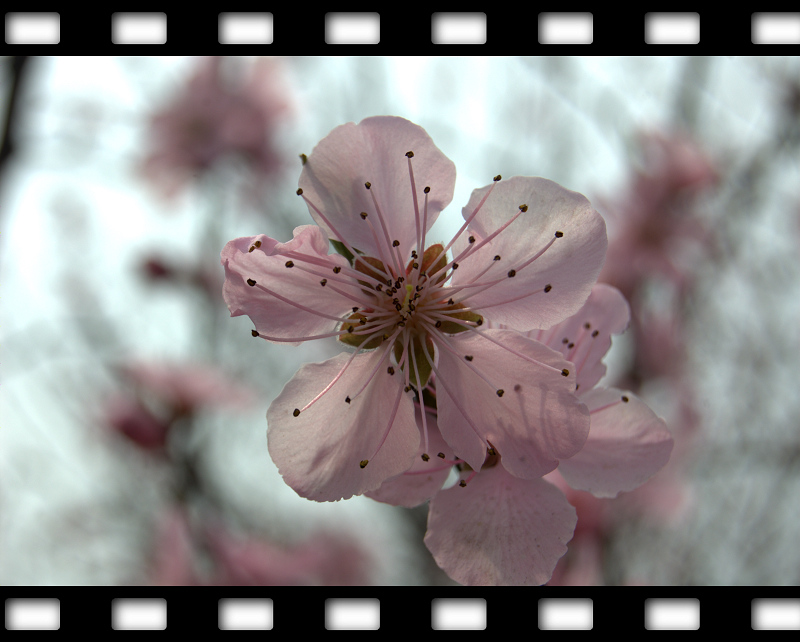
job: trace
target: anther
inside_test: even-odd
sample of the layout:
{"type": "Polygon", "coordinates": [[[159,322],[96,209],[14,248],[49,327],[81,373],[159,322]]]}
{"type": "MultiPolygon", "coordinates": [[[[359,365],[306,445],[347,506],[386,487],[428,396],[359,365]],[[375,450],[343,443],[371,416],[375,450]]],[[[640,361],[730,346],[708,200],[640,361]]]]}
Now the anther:
{"type": "Polygon", "coordinates": [[[459,486],[463,488],[464,487],[466,487],[467,483],[465,480],[461,480],[459,483],[459,486]]]}
{"type": "Polygon", "coordinates": [[[406,152],[405,156],[409,158],[412,158],[414,155],[413,151],[409,151],[407,152],[406,152]]]}
{"type": "Polygon", "coordinates": [[[251,245],[248,251],[249,253],[253,252],[256,248],[255,245],[251,245]]]}
{"type": "Polygon", "coordinates": [[[439,452],[436,456],[442,459],[445,459],[446,457],[444,453],[443,452],[439,452]]]}
{"type": "Polygon", "coordinates": [[[285,267],[290,268],[294,267],[294,265],[293,261],[290,260],[285,263],[285,267]]]}
{"type": "Polygon", "coordinates": [[[389,375],[393,375],[395,372],[394,368],[393,366],[389,366],[387,369],[387,371],[389,375]]]}
{"type": "Polygon", "coordinates": [[[516,271],[513,269],[509,271],[507,275],[508,275],[509,278],[513,277],[516,275],[516,271]]]}
{"type": "Polygon", "coordinates": [[[258,331],[253,329],[252,331],[251,329],[251,334],[253,337],[257,337],[261,335],[259,333],[258,331]]]}
{"type": "Polygon", "coordinates": [[[455,305],[454,301],[451,297],[448,301],[448,305],[452,306],[455,305]]]}
{"type": "Polygon", "coordinates": [[[566,344],[569,343],[569,339],[566,337],[562,339],[562,344],[566,344]]]}
{"type": "Polygon", "coordinates": [[[247,284],[252,287],[256,285],[256,281],[250,278],[251,279],[247,279],[247,284]]]}
{"type": "Polygon", "coordinates": [[[307,155],[303,153],[299,154],[299,156],[301,161],[301,165],[303,165],[303,166],[307,163],[308,159],[307,155]]]}
{"type": "Polygon", "coordinates": [[[365,212],[361,212],[360,215],[360,217],[364,220],[366,220],[368,216],[369,215],[365,212]]]}
{"type": "Polygon", "coordinates": [[[400,244],[399,240],[395,240],[392,242],[392,246],[394,247],[398,247],[400,244]]]}
{"type": "Polygon", "coordinates": [[[496,450],[492,445],[491,447],[487,448],[487,454],[491,456],[495,456],[497,455],[497,451],[496,450]]]}
{"type": "Polygon", "coordinates": [[[573,348],[575,344],[572,342],[570,342],[567,347],[569,348],[567,349],[571,349],[573,348]]]}
{"type": "Polygon", "coordinates": [[[493,259],[494,261],[498,261],[501,260],[501,256],[499,255],[495,255],[493,259]]]}
{"type": "Polygon", "coordinates": [[[345,402],[349,404],[351,403],[351,400],[349,396],[348,396],[345,398],[345,402]]]}
{"type": "Polygon", "coordinates": [[[629,398],[628,397],[623,395],[621,398],[622,401],[627,403],[629,400],[629,398]]]}
{"type": "Polygon", "coordinates": [[[563,232],[561,231],[556,231],[555,233],[555,237],[558,238],[562,238],[563,236],[563,232]]]}
{"type": "Polygon", "coordinates": [[[341,268],[340,266],[336,266],[333,268],[333,272],[336,274],[340,273],[341,272],[341,268]]]}
{"type": "Polygon", "coordinates": [[[293,412],[293,416],[295,417],[299,416],[301,411],[300,410],[296,408],[293,412]]]}
{"type": "Polygon", "coordinates": [[[499,174],[493,178],[493,181],[496,182],[500,181],[502,177],[499,174]]]}
{"type": "Polygon", "coordinates": [[[472,244],[476,242],[476,240],[474,236],[469,236],[468,240],[470,244],[472,244]]]}
{"type": "Polygon", "coordinates": [[[481,316],[476,322],[477,327],[478,326],[481,326],[483,323],[483,319],[481,316]]]}
{"type": "Polygon", "coordinates": [[[527,212],[528,208],[527,204],[522,204],[524,205],[520,205],[518,209],[524,213],[525,212],[527,212]]]}
{"type": "Polygon", "coordinates": [[[591,335],[593,338],[598,336],[599,334],[599,330],[594,330],[591,335]]]}
{"type": "Polygon", "coordinates": [[[465,355],[464,359],[470,362],[474,359],[474,356],[472,355],[465,355]]]}
{"type": "Polygon", "coordinates": [[[351,324],[349,327],[348,325],[347,331],[348,333],[352,333],[354,330],[354,328],[351,324]]]}
{"type": "Polygon", "coordinates": [[[588,322],[587,321],[584,325],[584,328],[588,330],[589,329],[591,328],[591,324],[588,322]]]}
{"type": "Polygon", "coordinates": [[[504,390],[502,389],[498,389],[496,392],[496,393],[498,397],[502,397],[504,394],[504,390]]]}
{"type": "Polygon", "coordinates": [[[434,325],[435,325],[436,329],[437,328],[441,327],[442,323],[441,320],[437,320],[434,325]]]}
{"type": "Polygon", "coordinates": [[[366,467],[369,462],[370,461],[365,459],[360,462],[360,468],[363,469],[366,467]]]}
{"type": "Polygon", "coordinates": [[[426,186],[423,191],[426,195],[427,194],[429,193],[431,188],[428,186],[426,186]]]}
{"type": "Polygon", "coordinates": [[[561,374],[565,377],[569,375],[569,370],[567,369],[562,369],[561,374]]]}
{"type": "Polygon", "coordinates": [[[458,268],[459,266],[459,264],[454,262],[452,265],[452,269],[454,270],[458,268]]]}
{"type": "Polygon", "coordinates": [[[371,188],[371,184],[370,182],[366,182],[365,185],[366,189],[370,190],[369,189],[371,188]]]}
{"type": "Polygon", "coordinates": [[[546,293],[547,293],[552,290],[552,285],[549,284],[545,286],[544,291],[546,293]]]}
{"type": "Polygon", "coordinates": [[[327,281],[328,280],[323,278],[320,282],[320,285],[324,287],[326,285],[327,281]]]}
{"type": "Polygon", "coordinates": [[[297,195],[301,195],[303,194],[303,190],[300,188],[298,188],[296,192],[297,195]]]}
{"type": "Polygon", "coordinates": [[[258,240],[254,242],[254,246],[257,248],[260,248],[262,244],[263,243],[259,240],[258,240]]]}
{"type": "Polygon", "coordinates": [[[422,460],[426,462],[429,461],[430,458],[428,454],[424,453],[421,456],[422,460]]]}

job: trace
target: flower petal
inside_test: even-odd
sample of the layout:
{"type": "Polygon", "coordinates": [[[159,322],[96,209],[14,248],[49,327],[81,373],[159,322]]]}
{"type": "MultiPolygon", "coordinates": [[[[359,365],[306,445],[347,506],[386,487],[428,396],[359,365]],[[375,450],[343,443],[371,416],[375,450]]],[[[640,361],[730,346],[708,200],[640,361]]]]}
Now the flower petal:
{"type": "Polygon", "coordinates": [[[465,585],[542,585],[550,579],[557,562],[567,551],[566,543],[572,538],[577,520],[576,512],[559,489],[543,479],[523,480],[509,475],[499,466],[482,471],[463,488],[457,485],[436,495],[431,501],[425,544],[441,568],[454,580],[465,585]]]}
{"type": "Polygon", "coordinates": [[[589,415],[585,407],[574,394],[575,384],[574,373],[563,376],[561,370],[572,366],[557,352],[514,331],[494,329],[479,333],[467,333],[447,338],[456,354],[446,349],[439,350],[437,385],[438,420],[442,435],[458,456],[477,471],[483,466],[488,442],[500,453],[503,466],[513,475],[527,479],[539,477],[555,469],[559,459],[572,456],[584,445],[589,429],[589,415]]]}
{"type": "Polygon", "coordinates": [[[620,491],[631,491],[645,482],[667,463],[673,447],[673,439],[664,421],[656,416],[645,403],[630,393],[614,389],[596,388],[581,396],[591,413],[591,424],[589,436],[583,449],[572,458],[561,461],[558,469],[570,486],[576,489],[588,491],[599,497],[615,497],[620,491]]]}
{"type": "MultiPolygon", "coordinates": [[[[428,500],[441,490],[452,468],[452,464],[443,463],[447,461],[453,462],[454,456],[452,450],[442,439],[434,415],[428,414],[426,420],[428,436],[428,446],[426,451],[424,439],[421,439],[417,455],[411,468],[403,473],[386,481],[376,490],[364,494],[377,501],[412,508],[428,500]],[[429,455],[428,462],[422,459],[423,454],[429,455]],[[443,458],[437,455],[444,454],[443,458]]],[[[421,415],[417,409],[417,422],[421,430],[421,415]]]]}
{"type": "Polygon", "coordinates": [[[318,208],[344,238],[340,238],[311,206],[309,211],[316,222],[326,230],[330,238],[347,241],[351,246],[374,258],[381,256],[369,226],[360,216],[360,212],[367,212],[378,234],[379,244],[386,246],[372,197],[376,198],[387,226],[390,242],[398,240],[401,257],[405,263],[416,242],[416,219],[406,153],[413,150],[413,166],[420,216],[423,211],[423,187],[430,186],[427,215],[427,227],[431,226],[439,214],[452,200],[455,183],[455,166],[435,145],[424,129],[402,118],[384,116],[364,119],[359,124],[349,123],[337,127],[315,147],[303,168],[299,183],[305,197],[318,208]],[[370,181],[372,195],[364,186],[370,181]]]}
{"type": "MultiPolygon", "coordinates": [[[[353,305],[351,301],[331,288],[322,286],[320,277],[305,271],[286,267],[288,253],[299,252],[313,256],[327,266],[317,269],[333,277],[333,267],[347,267],[347,261],[341,256],[327,254],[328,242],[321,229],[313,224],[295,228],[293,240],[281,243],[264,235],[238,238],[228,243],[222,251],[221,258],[226,273],[223,295],[232,316],[248,315],[255,325],[257,331],[263,335],[282,338],[309,337],[335,331],[340,322],[331,317],[345,317],[353,305]],[[248,278],[252,280],[291,302],[279,298],[256,286],[249,285],[248,278]]],[[[298,346],[301,341],[287,342],[298,346]]]]}
{"type": "MultiPolygon", "coordinates": [[[[486,289],[477,288],[467,301],[468,305],[493,322],[507,325],[521,331],[549,327],[575,313],[584,303],[596,281],[604,260],[607,244],[605,222],[583,195],[566,189],[550,180],[536,177],[515,177],[495,183],[493,191],[469,226],[470,233],[476,240],[476,246],[510,220],[524,204],[528,208],[499,235],[461,261],[453,279],[453,285],[463,285],[473,281],[484,282],[501,279],[498,283],[486,289]],[[551,245],[531,263],[525,264],[553,241],[551,245]],[[491,265],[485,276],[478,275],[491,265]],[[557,231],[563,234],[556,239],[557,231]]],[[[462,214],[468,219],[492,185],[474,191],[462,214]]],[[[456,253],[467,246],[462,235],[456,245],[456,253]]]]}
{"type": "Polygon", "coordinates": [[[621,334],[628,326],[630,319],[630,308],[622,293],[614,287],[604,284],[596,284],[586,302],[577,313],[568,319],[547,330],[532,331],[527,335],[561,352],[567,359],[575,364],[579,394],[592,389],[605,374],[607,368],[601,361],[611,347],[611,334],[621,334]]]}
{"type": "Polygon", "coordinates": [[[353,356],[345,353],[323,362],[304,365],[286,385],[267,411],[269,452],[285,480],[299,495],[317,501],[333,501],[375,489],[387,479],[406,470],[411,466],[419,445],[419,432],[415,420],[412,399],[404,393],[402,377],[389,375],[386,367],[378,367],[386,350],[377,350],[353,356]],[[295,416],[295,409],[301,409],[319,394],[340,373],[351,357],[352,362],[333,386],[312,405],[295,416]],[[377,367],[376,373],[361,394],[356,395],[377,367]],[[370,461],[363,469],[359,464],[364,460],[370,461]],[[344,400],[353,397],[349,404],[344,400]]]}

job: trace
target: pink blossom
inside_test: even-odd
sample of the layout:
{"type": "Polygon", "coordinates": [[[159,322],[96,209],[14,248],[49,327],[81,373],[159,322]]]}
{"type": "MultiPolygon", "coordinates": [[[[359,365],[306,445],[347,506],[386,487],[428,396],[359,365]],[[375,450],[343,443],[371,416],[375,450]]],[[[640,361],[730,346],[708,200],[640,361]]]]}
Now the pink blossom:
{"type": "Polygon", "coordinates": [[[422,413],[422,436],[415,420],[414,397],[432,377],[436,379],[438,424],[443,440],[468,464],[479,471],[490,448],[502,453],[502,466],[517,482],[536,480],[580,449],[588,433],[588,412],[575,395],[575,374],[561,354],[514,331],[487,327],[490,320],[525,330],[549,327],[578,310],[590,292],[602,264],[606,247],[605,222],[584,197],[543,178],[516,177],[475,190],[463,212],[465,223],[449,243],[429,243],[428,230],[452,198],[456,169],[422,128],[398,117],[376,117],[338,127],[316,146],[303,168],[298,189],[317,225],[298,226],[291,241],[283,243],[263,235],[234,239],[221,251],[226,277],[223,293],[232,316],[248,315],[256,326],[252,334],[272,342],[295,343],[334,336],[350,351],[324,362],[304,365],[273,402],[267,414],[269,451],[285,480],[301,496],[321,501],[337,500],[378,488],[387,479],[410,469],[423,442],[426,457],[430,439],[422,413]],[[328,254],[329,238],[353,259],[328,254]]]}
{"type": "MultiPolygon", "coordinates": [[[[578,313],[549,329],[528,332],[528,336],[561,351],[575,373],[579,397],[590,410],[591,424],[586,442],[576,455],[559,459],[557,470],[543,479],[521,479],[510,474],[503,464],[503,455],[492,448],[479,468],[459,458],[436,437],[437,419],[428,415],[427,432],[437,458],[416,461],[410,470],[385,482],[380,489],[366,493],[375,500],[411,507],[430,499],[428,527],[425,542],[440,567],[454,580],[468,585],[521,584],[543,584],[549,580],[576,527],[576,514],[562,491],[550,482],[560,482],[563,476],[570,488],[591,492],[595,497],[612,497],[638,487],[665,465],[672,449],[672,437],[665,424],[643,402],[630,393],[596,386],[607,370],[601,360],[611,345],[611,335],[624,331],[629,321],[629,309],[622,295],[612,287],[598,284],[578,313]],[[451,488],[440,490],[453,464],[458,468],[461,481],[451,488]]],[[[600,527],[602,516],[594,512],[583,530],[600,527]]]]}
{"type": "Polygon", "coordinates": [[[673,438],[666,425],[644,402],[630,392],[596,386],[607,369],[601,360],[611,345],[611,335],[620,333],[629,325],[630,311],[622,294],[611,286],[597,284],[582,309],[570,319],[547,330],[533,332],[528,335],[556,349],[560,349],[565,358],[575,364],[578,395],[590,411],[591,425],[586,443],[577,454],[560,462],[558,470],[572,488],[588,491],[598,497],[615,497],[619,492],[632,490],[642,484],[667,463],[673,446],[673,438]]]}
{"type": "Polygon", "coordinates": [[[288,107],[279,64],[275,59],[261,59],[255,62],[248,75],[241,79],[227,78],[223,70],[224,59],[217,57],[202,58],[188,83],[172,102],[151,117],[151,148],[142,166],[142,173],[162,190],[166,196],[173,196],[190,181],[206,171],[223,156],[236,155],[246,160],[251,169],[260,174],[272,173],[280,164],[274,148],[274,132],[288,107]]]}

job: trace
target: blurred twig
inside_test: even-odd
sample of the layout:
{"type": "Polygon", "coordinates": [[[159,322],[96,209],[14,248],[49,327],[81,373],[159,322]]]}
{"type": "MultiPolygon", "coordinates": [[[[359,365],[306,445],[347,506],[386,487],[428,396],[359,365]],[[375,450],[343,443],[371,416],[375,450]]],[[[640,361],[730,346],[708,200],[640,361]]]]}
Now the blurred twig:
{"type": "Polygon", "coordinates": [[[4,121],[0,142],[0,177],[5,167],[6,163],[15,150],[14,132],[21,89],[26,71],[30,68],[28,64],[29,56],[15,56],[8,59],[11,70],[11,76],[4,121]]]}

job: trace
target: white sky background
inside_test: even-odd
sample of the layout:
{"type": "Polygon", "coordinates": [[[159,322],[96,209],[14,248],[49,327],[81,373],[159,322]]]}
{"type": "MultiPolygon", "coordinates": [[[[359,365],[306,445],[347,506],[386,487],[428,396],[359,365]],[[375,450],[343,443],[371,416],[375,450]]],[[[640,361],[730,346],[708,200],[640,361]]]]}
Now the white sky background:
{"type": "MultiPolygon", "coordinates": [[[[679,125],[680,105],[687,105],[687,123],[727,175],[736,175],[774,135],[785,78],[800,78],[798,58],[688,60],[683,58],[312,58],[286,59],[287,94],[295,109],[278,138],[288,166],[260,207],[247,210],[232,195],[217,203],[196,189],[169,207],[134,172],[144,154],[147,116],[180,87],[194,61],[181,58],[47,58],[33,60],[23,100],[18,152],[0,185],[0,428],[3,434],[0,455],[0,582],[4,584],[126,583],[147,549],[151,521],[165,498],[158,471],[134,454],[109,449],[92,420],[113,384],[101,366],[110,359],[203,357],[209,350],[195,321],[193,298],[143,284],[134,271],[145,252],[158,249],[179,260],[199,260],[205,239],[200,212],[225,211],[221,243],[244,234],[286,234],[293,226],[310,222],[305,205],[294,195],[300,170],[297,154],[307,152],[336,125],[383,113],[403,116],[424,127],[458,170],[455,198],[440,219],[442,239],[457,227],[471,191],[489,183],[493,175],[544,175],[594,200],[615,197],[625,188],[635,132],[679,125]],[[118,336],[90,354],[78,328],[97,337],[100,319],[118,336]]],[[[796,259],[800,242],[800,179],[797,148],[786,159],[767,158],[766,179],[751,191],[757,210],[719,212],[725,196],[705,204],[708,220],[726,226],[738,255],[721,273],[704,273],[692,323],[696,384],[704,418],[704,446],[690,480],[697,494],[698,510],[679,531],[628,529],[613,547],[620,578],[639,577],[665,584],[790,584],[800,582],[800,518],[796,517],[800,485],[800,414],[795,383],[800,379],[800,292],[796,259]]],[[[219,364],[249,379],[260,393],[258,406],[245,415],[210,415],[202,427],[214,449],[213,468],[230,501],[249,515],[249,524],[286,541],[323,523],[352,532],[384,555],[377,581],[395,585],[427,582],[414,533],[398,510],[362,498],[322,506],[299,498],[279,479],[266,450],[266,407],[301,363],[335,354],[335,345],[295,349],[244,341],[251,326],[246,318],[230,319],[222,312],[219,364]]],[[[653,408],[668,413],[670,400],[653,395],[653,408]]],[[[207,261],[222,274],[217,254],[207,261]]]]}

